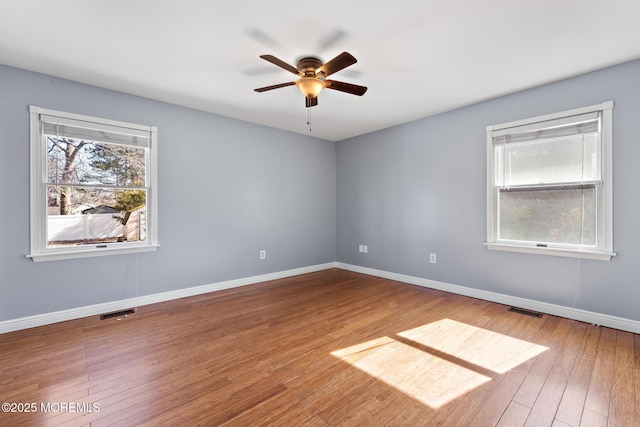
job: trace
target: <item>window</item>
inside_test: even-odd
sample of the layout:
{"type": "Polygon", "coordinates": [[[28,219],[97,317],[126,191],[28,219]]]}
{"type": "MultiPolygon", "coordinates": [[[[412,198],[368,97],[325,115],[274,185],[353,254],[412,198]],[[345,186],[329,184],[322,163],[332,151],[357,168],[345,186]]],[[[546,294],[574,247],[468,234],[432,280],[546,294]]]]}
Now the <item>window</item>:
{"type": "Polygon", "coordinates": [[[28,256],[35,261],[43,261],[117,254],[155,250],[157,246],[156,147],[157,131],[155,127],[131,124],[50,110],[30,105],[31,165],[31,252],[28,256]]]}
{"type": "Polygon", "coordinates": [[[487,248],[492,249],[609,260],[613,256],[612,229],[612,101],[602,104],[525,120],[487,127],[487,248]]]}

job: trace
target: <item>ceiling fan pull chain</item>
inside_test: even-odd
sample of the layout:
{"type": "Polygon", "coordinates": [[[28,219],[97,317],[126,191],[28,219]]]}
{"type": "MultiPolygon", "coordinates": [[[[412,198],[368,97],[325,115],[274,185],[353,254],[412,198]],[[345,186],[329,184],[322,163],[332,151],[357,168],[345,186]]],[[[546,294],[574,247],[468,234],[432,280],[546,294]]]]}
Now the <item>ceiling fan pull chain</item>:
{"type": "Polygon", "coordinates": [[[307,108],[308,117],[307,124],[309,127],[309,132],[312,132],[311,123],[311,109],[309,108],[307,108]]]}

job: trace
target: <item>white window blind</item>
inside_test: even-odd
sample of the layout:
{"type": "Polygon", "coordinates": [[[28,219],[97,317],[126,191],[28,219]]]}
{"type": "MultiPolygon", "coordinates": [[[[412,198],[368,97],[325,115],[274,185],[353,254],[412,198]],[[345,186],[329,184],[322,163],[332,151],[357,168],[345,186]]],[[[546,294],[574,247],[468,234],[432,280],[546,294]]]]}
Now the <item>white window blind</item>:
{"type": "Polygon", "coordinates": [[[494,249],[609,260],[612,255],[612,128],[612,101],[598,105],[487,127],[487,247],[494,249]]]}
{"type": "Polygon", "coordinates": [[[79,120],[41,114],[40,119],[41,120],[44,134],[89,141],[96,141],[149,148],[149,131],[145,130],[126,127],[102,124],[79,120]]]}
{"type": "Polygon", "coordinates": [[[494,182],[496,186],[507,188],[522,186],[541,186],[599,182],[601,177],[600,169],[600,114],[597,112],[578,116],[504,129],[494,133],[493,137],[495,173],[494,182]]]}

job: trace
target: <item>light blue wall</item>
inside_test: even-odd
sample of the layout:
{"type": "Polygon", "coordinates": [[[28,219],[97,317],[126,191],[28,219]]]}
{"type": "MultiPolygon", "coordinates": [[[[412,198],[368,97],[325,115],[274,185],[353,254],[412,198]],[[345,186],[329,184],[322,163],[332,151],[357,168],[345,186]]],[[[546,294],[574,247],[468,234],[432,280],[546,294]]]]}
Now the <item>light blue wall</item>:
{"type": "Polygon", "coordinates": [[[569,307],[640,321],[640,196],[638,175],[640,158],[640,61],[635,61],[473,105],[399,126],[339,142],[337,148],[337,258],[340,262],[569,307]],[[482,246],[486,236],[486,126],[600,103],[614,100],[614,249],[618,256],[608,262],[491,251],[482,246]],[[369,254],[359,254],[359,244],[368,244],[369,254]],[[437,264],[429,264],[429,252],[437,253],[437,264]]]}
{"type": "Polygon", "coordinates": [[[334,261],[336,244],[335,181],[335,144],[330,142],[51,77],[0,65],[0,180],[2,187],[0,210],[0,321],[80,307],[320,264],[334,261]],[[152,253],[35,263],[25,257],[29,252],[29,137],[28,104],[47,108],[129,122],[159,126],[159,250],[152,253]],[[260,249],[267,249],[267,260],[259,261],[260,249]]]}
{"type": "Polygon", "coordinates": [[[474,105],[363,136],[333,143],[0,65],[0,177],[2,184],[0,211],[0,322],[19,318],[335,261],[403,274],[640,321],[640,244],[640,198],[637,186],[637,166],[640,155],[640,60],[474,105]],[[48,108],[159,127],[159,251],[145,254],[35,263],[24,257],[29,251],[29,183],[28,104],[48,108]],[[618,255],[610,262],[592,261],[491,251],[482,246],[486,237],[485,164],[485,126],[599,103],[614,100],[614,248],[618,255]],[[428,264],[428,253],[438,253],[438,264],[428,264]],[[368,244],[369,254],[358,254],[358,244],[368,244]],[[267,261],[258,260],[259,249],[268,249],[267,261]]]}

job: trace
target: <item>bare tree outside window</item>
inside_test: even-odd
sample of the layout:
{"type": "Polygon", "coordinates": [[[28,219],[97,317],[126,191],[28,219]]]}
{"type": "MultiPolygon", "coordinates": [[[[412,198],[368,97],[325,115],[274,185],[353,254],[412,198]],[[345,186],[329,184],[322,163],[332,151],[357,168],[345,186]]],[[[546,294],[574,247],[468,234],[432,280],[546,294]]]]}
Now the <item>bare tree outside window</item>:
{"type": "Polygon", "coordinates": [[[47,135],[47,195],[49,235],[48,246],[91,244],[105,242],[129,240],[138,240],[144,233],[130,231],[128,226],[133,215],[137,215],[135,221],[139,223],[139,213],[146,209],[145,171],[146,159],[146,149],[140,147],[62,137],[55,135],[47,135]],[[114,213],[94,213],[97,208],[111,208],[114,213]],[[73,220],[69,218],[60,218],[60,216],[74,216],[73,220]]]}

